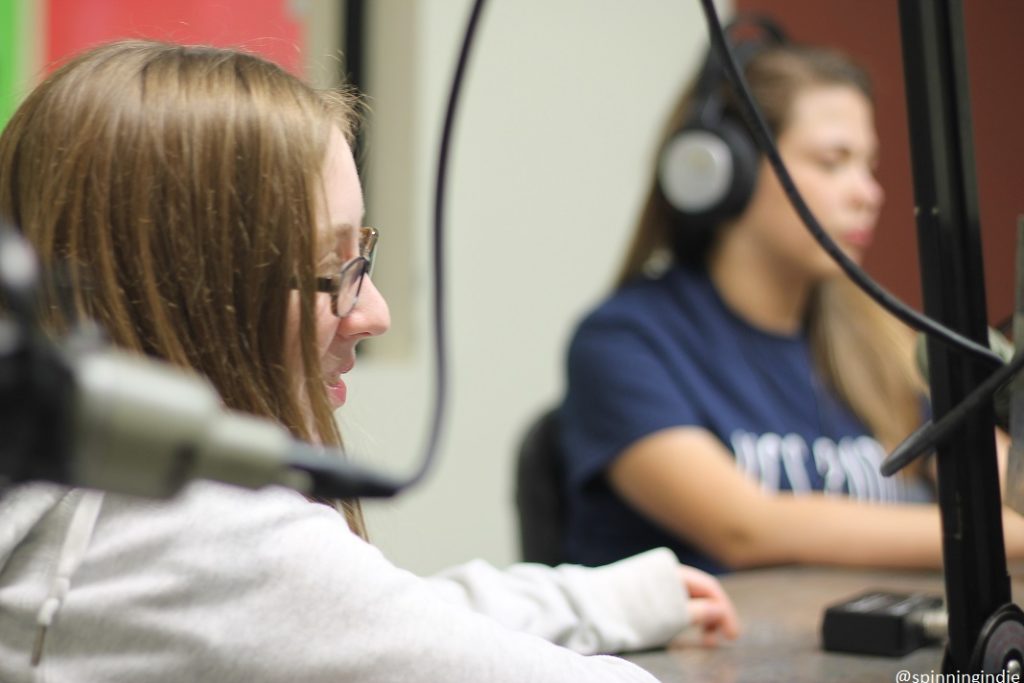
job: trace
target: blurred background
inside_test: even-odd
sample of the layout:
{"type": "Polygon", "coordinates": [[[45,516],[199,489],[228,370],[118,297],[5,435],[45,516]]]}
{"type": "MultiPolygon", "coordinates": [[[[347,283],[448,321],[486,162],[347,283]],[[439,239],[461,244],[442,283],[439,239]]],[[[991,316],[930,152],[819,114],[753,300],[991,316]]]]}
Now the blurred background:
{"type": "MultiPolygon", "coordinates": [[[[448,187],[448,288],[451,398],[438,464],[425,483],[395,500],[367,504],[371,538],[394,562],[423,574],[477,556],[503,566],[518,557],[513,490],[514,455],[527,424],[562,396],[564,351],[575,321],[608,291],[649,179],[658,135],[670,105],[702,59],[708,40],[697,0],[491,0],[483,17],[460,107],[448,187]]],[[[375,280],[393,308],[391,333],[366,345],[349,383],[349,404],[338,413],[347,444],[357,458],[395,472],[408,472],[422,455],[432,394],[430,295],[432,202],[443,109],[471,0],[0,0],[0,125],[28,90],[65,57],[85,47],[121,36],[240,47],[262,54],[323,88],[352,82],[365,94],[370,109],[358,151],[368,208],[366,222],[382,230],[375,280]]],[[[718,3],[724,17],[738,11],[764,11],[780,21],[793,39],[836,46],[864,62],[875,81],[882,155],[879,175],[888,197],[867,268],[875,278],[917,308],[921,301],[896,0],[735,0],[718,3]]],[[[971,96],[990,325],[1005,322],[1014,307],[1015,220],[1024,210],[1024,97],[1019,29],[1024,23],[1024,3],[1014,0],[965,2],[971,96]]]]}

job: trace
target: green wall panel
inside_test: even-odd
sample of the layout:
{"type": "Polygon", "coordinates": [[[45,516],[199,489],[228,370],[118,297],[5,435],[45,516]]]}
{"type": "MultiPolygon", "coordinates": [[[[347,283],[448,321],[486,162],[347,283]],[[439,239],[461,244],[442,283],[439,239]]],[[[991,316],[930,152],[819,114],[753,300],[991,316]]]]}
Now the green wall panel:
{"type": "Polygon", "coordinates": [[[23,43],[26,28],[23,15],[24,0],[0,0],[0,126],[4,125],[13,111],[22,95],[20,88],[24,66],[25,47],[23,43]]]}

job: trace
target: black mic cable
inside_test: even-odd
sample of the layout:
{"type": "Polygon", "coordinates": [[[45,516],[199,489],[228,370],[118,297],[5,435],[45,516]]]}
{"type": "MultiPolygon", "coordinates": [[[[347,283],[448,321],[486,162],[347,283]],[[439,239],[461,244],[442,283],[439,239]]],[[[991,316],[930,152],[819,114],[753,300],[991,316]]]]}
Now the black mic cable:
{"type": "Polygon", "coordinates": [[[434,293],[433,301],[435,324],[434,350],[435,354],[435,406],[431,422],[426,453],[421,466],[400,488],[406,488],[417,483],[426,475],[435,459],[447,401],[447,345],[445,333],[447,321],[445,304],[444,271],[444,213],[450,147],[454,129],[456,112],[471,48],[483,9],[484,0],[475,0],[463,38],[447,102],[438,157],[437,176],[434,199],[434,293]]]}

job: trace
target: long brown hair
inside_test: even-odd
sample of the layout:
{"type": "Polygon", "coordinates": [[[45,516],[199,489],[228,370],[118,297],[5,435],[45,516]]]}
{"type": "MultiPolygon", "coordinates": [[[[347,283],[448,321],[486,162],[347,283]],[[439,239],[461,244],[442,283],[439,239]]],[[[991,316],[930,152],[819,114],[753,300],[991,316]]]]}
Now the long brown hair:
{"type": "MultiPolygon", "coordinates": [[[[886,448],[892,448],[916,427],[921,419],[919,397],[923,385],[914,365],[911,332],[845,278],[840,277],[819,284],[812,293],[805,320],[815,360],[823,376],[886,448]]],[[[778,137],[789,121],[791,106],[799,93],[809,87],[839,85],[853,87],[872,101],[870,82],[864,70],[840,53],[820,48],[787,44],[764,49],[749,60],[743,74],[773,136],[778,137]]],[[[654,258],[671,253],[676,260],[689,265],[703,264],[722,230],[711,233],[685,230],[653,179],[627,254],[616,280],[617,288],[642,274],[654,258]]],[[[690,119],[694,96],[692,87],[683,93],[663,130],[663,141],[690,119]]],[[[722,94],[726,114],[738,121],[742,120],[734,95],[729,91],[722,94]]]]}
{"type": "MultiPolygon", "coordinates": [[[[298,438],[339,446],[340,438],[322,382],[314,332],[315,229],[324,199],[321,175],[332,127],[351,135],[356,116],[351,95],[318,93],[271,62],[236,50],[184,46],[146,41],[123,41],[88,50],[54,72],[27,97],[0,136],[0,213],[20,227],[38,251],[45,267],[66,270],[77,313],[98,321],[116,345],[194,369],[212,381],[227,407],[280,421],[298,438]],[[286,315],[290,284],[298,281],[300,294],[300,341],[304,383],[290,377],[284,362],[286,315]]],[[[365,534],[360,508],[347,505],[346,514],[355,532],[365,534]]],[[[58,329],[69,323],[51,310],[51,321],[58,329]]]]}

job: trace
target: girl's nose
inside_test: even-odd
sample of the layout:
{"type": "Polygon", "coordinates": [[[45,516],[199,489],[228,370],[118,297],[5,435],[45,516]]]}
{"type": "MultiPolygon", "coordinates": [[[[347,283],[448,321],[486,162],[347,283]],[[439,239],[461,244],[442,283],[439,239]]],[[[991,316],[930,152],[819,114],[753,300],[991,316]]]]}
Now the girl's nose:
{"type": "Polygon", "coordinates": [[[884,190],[871,170],[867,169],[861,175],[858,181],[856,190],[858,199],[862,204],[876,211],[880,209],[884,201],[884,190]]]}
{"type": "Polygon", "coordinates": [[[364,278],[357,303],[349,315],[341,319],[338,332],[346,336],[371,337],[381,335],[390,328],[390,312],[386,301],[374,284],[368,274],[364,278]]]}

